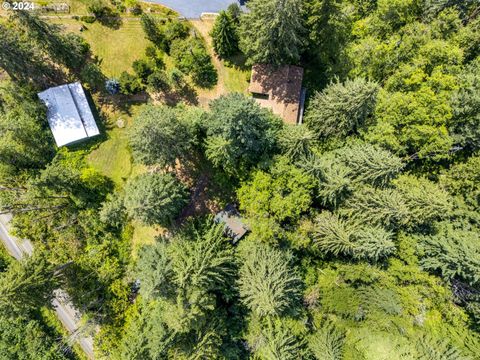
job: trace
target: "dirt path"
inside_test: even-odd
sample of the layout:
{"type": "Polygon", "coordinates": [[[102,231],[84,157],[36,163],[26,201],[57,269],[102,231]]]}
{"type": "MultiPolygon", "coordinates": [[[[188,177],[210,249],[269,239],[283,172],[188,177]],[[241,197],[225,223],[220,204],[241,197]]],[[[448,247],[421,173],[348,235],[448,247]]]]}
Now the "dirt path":
{"type": "Polygon", "coordinates": [[[208,51],[211,56],[213,64],[217,70],[218,78],[217,84],[214,88],[206,90],[200,90],[198,96],[198,100],[200,105],[204,107],[208,105],[209,101],[219,97],[227,92],[224,86],[224,71],[225,73],[224,66],[218,58],[214,53],[212,45],[212,40],[209,34],[214,24],[214,20],[189,20],[194,25],[195,29],[199,32],[208,44],[208,51]]]}

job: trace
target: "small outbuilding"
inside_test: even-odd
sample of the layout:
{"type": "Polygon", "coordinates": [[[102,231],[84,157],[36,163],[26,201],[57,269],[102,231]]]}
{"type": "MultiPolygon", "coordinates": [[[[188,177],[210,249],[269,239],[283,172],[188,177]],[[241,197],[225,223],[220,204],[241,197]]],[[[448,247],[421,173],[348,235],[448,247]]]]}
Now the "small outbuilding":
{"type": "Polygon", "coordinates": [[[48,122],[56,143],[58,147],[75,143],[94,136],[99,135],[99,131],[84,91],[81,84],[78,82],[72,83],[50,88],[38,94],[38,96],[45,104],[47,108],[47,116],[48,122]]]}
{"type": "Polygon", "coordinates": [[[272,65],[262,64],[257,64],[252,67],[252,72],[249,90],[255,100],[262,106],[270,109],[287,123],[292,124],[302,123],[303,112],[305,97],[305,89],[302,88],[303,76],[303,68],[291,65],[276,67],[272,65]]]}
{"type": "Polygon", "coordinates": [[[225,233],[233,239],[233,243],[237,242],[249,231],[248,227],[244,224],[240,215],[233,205],[229,203],[224,210],[219,212],[215,217],[214,220],[217,223],[225,223],[225,233]]]}

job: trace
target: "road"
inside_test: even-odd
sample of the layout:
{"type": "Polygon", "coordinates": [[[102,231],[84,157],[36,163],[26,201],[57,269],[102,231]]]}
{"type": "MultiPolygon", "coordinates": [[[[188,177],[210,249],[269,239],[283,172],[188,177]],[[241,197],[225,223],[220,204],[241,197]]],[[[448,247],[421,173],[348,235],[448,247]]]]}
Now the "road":
{"type": "MultiPolygon", "coordinates": [[[[55,291],[55,297],[52,304],[60,321],[70,334],[73,334],[82,349],[89,359],[94,359],[93,344],[93,339],[90,337],[86,337],[78,335],[79,322],[81,315],[72,305],[68,300],[68,295],[60,289],[55,291]]],[[[26,255],[31,255],[33,251],[33,247],[30,241],[26,240],[20,240],[10,235],[8,224],[11,219],[11,215],[0,215],[0,239],[5,245],[9,253],[18,260],[22,259],[26,255]]]]}

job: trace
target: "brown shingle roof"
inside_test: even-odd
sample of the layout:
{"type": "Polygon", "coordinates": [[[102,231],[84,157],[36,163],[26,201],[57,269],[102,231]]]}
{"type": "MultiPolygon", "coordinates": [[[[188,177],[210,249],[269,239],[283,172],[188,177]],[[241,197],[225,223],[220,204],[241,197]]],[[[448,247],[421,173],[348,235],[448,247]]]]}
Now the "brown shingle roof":
{"type": "Polygon", "coordinates": [[[283,118],[286,123],[296,124],[301,106],[301,98],[303,74],[303,68],[296,66],[288,65],[277,68],[271,65],[261,64],[257,64],[252,67],[252,73],[249,91],[254,94],[256,101],[262,106],[269,108],[276,114],[283,118]],[[257,93],[265,96],[255,96],[257,93]]]}

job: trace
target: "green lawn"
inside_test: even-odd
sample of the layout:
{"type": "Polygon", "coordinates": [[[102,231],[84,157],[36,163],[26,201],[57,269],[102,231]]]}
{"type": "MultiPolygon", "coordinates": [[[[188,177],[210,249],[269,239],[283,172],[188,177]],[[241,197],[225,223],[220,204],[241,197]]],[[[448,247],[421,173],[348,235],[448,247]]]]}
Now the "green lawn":
{"type": "Polygon", "coordinates": [[[238,69],[240,68],[223,66],[222,70],[224,73],[223,77],[225,89],[229,92],[233,92],[248,93],[248,87],[249,85],[247,79],[250,73],[249,71],[238,69]]]}
{"type": "Polygon", "coordinates": [[[69,31],[79,34],[89,43],[93,54],[99,57],[102,70],[107,77],[117,77],[124,71],[130,71],[132,62],[143,57],[147,46],[149,45],[149,41],[145,38],[144,33],[139,20],[135,18],[130,20],[125,19],[119,29],[113,29],[96,22],[92,24],[84,24],[87,29],[80,33],[80,28],[83,23],[73,19],[56,19],[51,21],[63,26],[69,31]]]}
{"type": "Polygon", "coordinates": [[[131,156],[128,147],[128,143],[125,129],[112,129],[107,134],[108,140],[100,144],[98,148],[91,152],[91,153],[88,157],[88,161],[97,171],[113,180],[120,188],[130,175],[132,171],[132,165],[131,156]]]}

